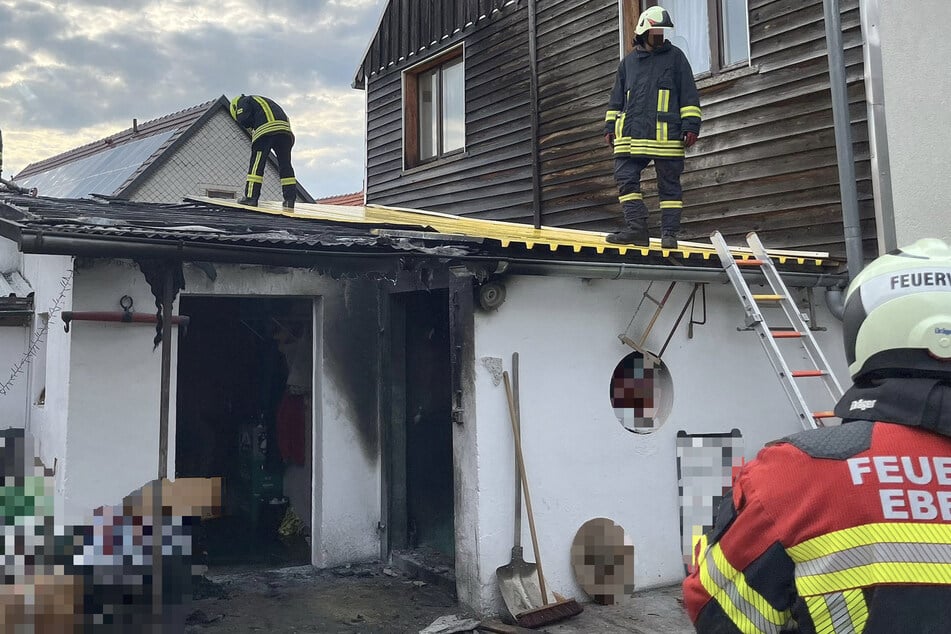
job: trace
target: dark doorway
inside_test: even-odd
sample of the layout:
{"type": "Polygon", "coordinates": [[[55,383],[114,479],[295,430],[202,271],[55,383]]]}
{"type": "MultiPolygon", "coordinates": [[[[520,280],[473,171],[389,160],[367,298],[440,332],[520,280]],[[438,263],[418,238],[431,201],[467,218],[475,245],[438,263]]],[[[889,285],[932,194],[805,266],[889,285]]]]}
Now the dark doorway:
{"type": "Polygon", "coordinates": [[[454,493],[449,305],[447,289],[396,294],[392,296],[391,311],[391,423],[388,432],[389,547],[391,551],[414,551],[416,559],[436,567],[451,567],[454,560],[454,493]]]}
{"type": "Polygon", "coordinates": [[[179,340],[178,361],[176,443],[176,477],[222,477],[223,500],[221,516],[203,521],[198,533],[198,553],[209,565],[238,563],[301,564],[310,562],[309,540],[312,498],[312,422],[310,394],[313,382],[312,300],[293,298],[182,297],[181,312],[191,317],[189,329],[179,340]]]}

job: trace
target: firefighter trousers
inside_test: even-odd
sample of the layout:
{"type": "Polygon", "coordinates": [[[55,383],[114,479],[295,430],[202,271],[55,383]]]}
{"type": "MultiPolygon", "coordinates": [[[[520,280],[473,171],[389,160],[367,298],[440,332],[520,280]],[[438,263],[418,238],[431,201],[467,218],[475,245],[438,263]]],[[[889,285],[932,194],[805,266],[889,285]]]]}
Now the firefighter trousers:
{"type": "Polygon", "coordinates": [[[291,150],[294,144],[294,135],[285,133],[263,134],[252,143],[251,155],[246,185],[245,196],[255,200],[259,197],[268,156],[273,148],[277,159],[283,197],[285,201],[296,199],[296,189],[297,183],[294,170],[291,163],[291,150]]]}
{"type": "Polygon", "coordinates": [[[644,156],[615,157],[614,175],[618,186],[625,221],[633,230],[645,225],[649,214],[641,189],[641,172],[653,160],[657,177],[657,187],[660,204],[662,234],[675,236],[679,233],[681,214],[683,206],[680,178],[684,168],[684,158],[659,158],[644,156]]]}

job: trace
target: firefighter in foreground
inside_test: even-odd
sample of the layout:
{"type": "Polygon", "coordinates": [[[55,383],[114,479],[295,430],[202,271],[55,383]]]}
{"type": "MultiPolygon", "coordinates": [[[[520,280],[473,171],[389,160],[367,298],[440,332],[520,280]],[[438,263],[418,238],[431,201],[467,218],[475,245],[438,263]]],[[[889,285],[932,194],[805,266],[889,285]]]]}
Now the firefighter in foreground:
{"type": "Polygon", "coordinates": [[[696,570],[683,583],[685,606],[699,633],[766,632],[916,634],[951,632],[951,248],[939,239],[925,239],[874,260],[849,286],[843,320],[843,339],[853,385],[834,408],[843,425],[802,432],[767,446],[739,472],[732,493],[720,507],[714,529],[695,547],[696,570]]]}
{"type": "Polygon", "coordinates": [[[279,105],[269,98],[256,95],[247,96],[242,94],[230,101],[230,114],[237,123],[251,131],[252,139],[252,149],[244,196],[236,202],[241,204],[257,206],[268,156],[273,147],[277,159],[282,190],[284,208],[293,209],[296,199],[297,183],[291,161],[291,151],[295,140],[287,115],[279,105]]]}
{"type": "Polygon", "coordinates": [[[635,28],[634,49],[619,65],[606,116],[604,137],[616,156],[614,172],[627,229],[607,235],[607,242],[650,246],[650,237],[647,224],[649,213],[641,191],[641,171],[654,161],[661,212],[661,240],[663,249],[676,249],[683,205],[680,178],[684,168],[685,149],[696,143],[701,127],[701,112],[698,93],[690,64],[682,51],[664,39],[664,30],[674,27],[669,13],[660,6],[652,6],[642,13],[635,28]]]}

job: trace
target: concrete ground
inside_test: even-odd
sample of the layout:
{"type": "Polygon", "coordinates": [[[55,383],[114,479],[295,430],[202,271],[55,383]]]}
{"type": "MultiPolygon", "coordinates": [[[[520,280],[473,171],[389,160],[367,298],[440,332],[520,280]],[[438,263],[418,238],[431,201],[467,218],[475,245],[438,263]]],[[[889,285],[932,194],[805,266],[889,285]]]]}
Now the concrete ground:
{"type": "MultiPolygon", "coordinates": [[[[441,587],[417,581],[378,564],[319,571],[306,566],[276,570],[250,569],[211,570],[197,589],[186,634],[243,634],[257,632],[380,634],[416,634],[443,616],[472,617],[460,609],[450,594],[441,587]]],[[[614,607],[585,603],[583,614],[536,631],[554,634],[630,633],[637,634],[689,634],[694,631],[681,607],[679,586],[639,592],[614,607]]],[[[477,629],[458,631],[482,632],[477,629]]]]}

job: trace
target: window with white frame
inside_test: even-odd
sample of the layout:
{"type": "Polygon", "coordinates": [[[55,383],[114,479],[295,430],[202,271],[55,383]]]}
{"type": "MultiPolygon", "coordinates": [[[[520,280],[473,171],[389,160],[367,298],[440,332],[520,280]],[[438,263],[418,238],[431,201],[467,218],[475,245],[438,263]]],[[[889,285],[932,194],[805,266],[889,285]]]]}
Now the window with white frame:
{"type": "Polygon", "coordinates": [[[658,4],[669,12],[675,27],[666,33],[667,39],[684,52],[688,59],[695,75],[715,74],[749,64],[749,28],[747,0],[656,0],[640,0],[639,3],[625,3],[624,28],[627,52],[632,48],[633,31],[640,11],[658,4]]]}
{"type": "Polygon", "coordinates": [[[412,167],[460,152],[465,148],[465,77],[463,51],[461,47],[448,52],[407,71],[404,76],[404,150],[406,167],[412,167]]]}

